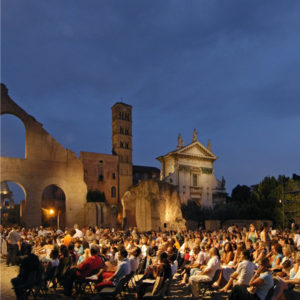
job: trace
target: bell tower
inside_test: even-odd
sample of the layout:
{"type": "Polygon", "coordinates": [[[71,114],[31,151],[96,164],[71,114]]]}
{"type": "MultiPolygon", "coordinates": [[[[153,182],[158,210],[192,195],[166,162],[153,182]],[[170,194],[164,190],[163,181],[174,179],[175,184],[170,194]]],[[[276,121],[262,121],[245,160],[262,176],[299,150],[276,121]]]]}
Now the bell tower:
{"type": "Polygon", "coordinates": [[[132,106],[121,102],[116,102],[112,107],[112,144],[113,148],[112,150],[113,154],[119,156],[119,171],[118,169],[119,177],[119,201],[124,194],[133,183],[132,168],[132,106]]]}

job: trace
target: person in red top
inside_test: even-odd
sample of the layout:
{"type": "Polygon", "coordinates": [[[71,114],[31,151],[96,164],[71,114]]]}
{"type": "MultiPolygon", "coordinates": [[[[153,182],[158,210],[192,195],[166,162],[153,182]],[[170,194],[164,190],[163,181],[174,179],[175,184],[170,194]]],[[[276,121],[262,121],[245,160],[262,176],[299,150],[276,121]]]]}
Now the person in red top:
{"type": "Polygon", "coordinates": [[[94,275],[92,274],[97,273],[100,268],[104,267],[104,263],[101,257],[98,255],[99,249],[95,244],[91,248],[91,256],[89,257],[85,260],[77,267],[71,268],[69,272],[67,274],[64,283],[64,294],[67,296],[71,296],[72,292],[73,282],[77,279],[84,279],[89,276],[94,275]]]}

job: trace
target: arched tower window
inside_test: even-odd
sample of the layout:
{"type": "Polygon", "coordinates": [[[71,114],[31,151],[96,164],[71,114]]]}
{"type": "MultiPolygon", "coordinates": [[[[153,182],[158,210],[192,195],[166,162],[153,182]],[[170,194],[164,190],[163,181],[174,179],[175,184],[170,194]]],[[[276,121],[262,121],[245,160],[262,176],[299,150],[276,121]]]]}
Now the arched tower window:
{"type": "Polygon", "coordinates": [[[116,197],[116,187],[113,186],[111,189],[111,197],[114,198],[116,197]]]}

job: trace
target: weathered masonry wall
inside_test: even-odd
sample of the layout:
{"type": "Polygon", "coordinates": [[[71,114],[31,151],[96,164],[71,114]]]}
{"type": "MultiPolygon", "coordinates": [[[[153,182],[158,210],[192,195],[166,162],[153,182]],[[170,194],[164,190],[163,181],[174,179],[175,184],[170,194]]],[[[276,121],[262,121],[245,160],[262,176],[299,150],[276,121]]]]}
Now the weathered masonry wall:
{"type": "Polygon", "coordinates": [[[42,124],[36,121],[33,117],[28,114],[10,98],[6,87],[1,84],[1,115],[6,114],[11,114],[19,118],[24,124],[26,133],[25,144],[25,159],[21,159],[5,157],[0,157],[0,175],[1,181],[12,181],[21,185],[25,194],[25,215],[24,217],[25,225],[30,227],[40,225],[41,223],[41,203],[43,190],[49,185],[54,184],[61,188],[64,192],[66,197],[66,226],[72,226],[75,222],[83,227],[84,219],[84,207],[86,200],[87,187],[84,181],[83,167],[82,163],[73,152],[65,148],[61,145],[44,129],[42,124]]]}

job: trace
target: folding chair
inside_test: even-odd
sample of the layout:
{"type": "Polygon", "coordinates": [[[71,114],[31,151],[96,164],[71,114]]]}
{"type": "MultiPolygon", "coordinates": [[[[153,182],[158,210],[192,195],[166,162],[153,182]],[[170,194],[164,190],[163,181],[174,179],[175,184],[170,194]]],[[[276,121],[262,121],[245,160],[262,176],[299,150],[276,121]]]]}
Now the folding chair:
{"type": "Polygon", "coordinates": [[[221,270],[222,269],[217,269],[215,273],[212,280],[207,282],[199,282],[199,286],[200,294],[202,296],[204,296],[208,290],[212,291],[212,284],[216,281],[217,281],[218,278],[220,274],[221,270]]]}
{"type": "Polygon", "coordinates": [[[101,290],[97,295],[98,296],[93,297],[93,300],[101,299],[105,298],[109,298],[113,297],[114,298],[122,292],[126,283],[127,279],[127,276],[123,276],[125,277],[122,277],[116,287],[106,287],[101,290]]]}
{"type": "Polygon", "coordinates": [[[154,294],[151,292],[146,292],[148,293],[144,294],[143,299],[147,300],[149,299],[153,300],[157,300],[164,299],[165,296],[167,292],[167,290],[170,286],[170,279],[166,279],[165,281],[158,291],[154,294]]]}

